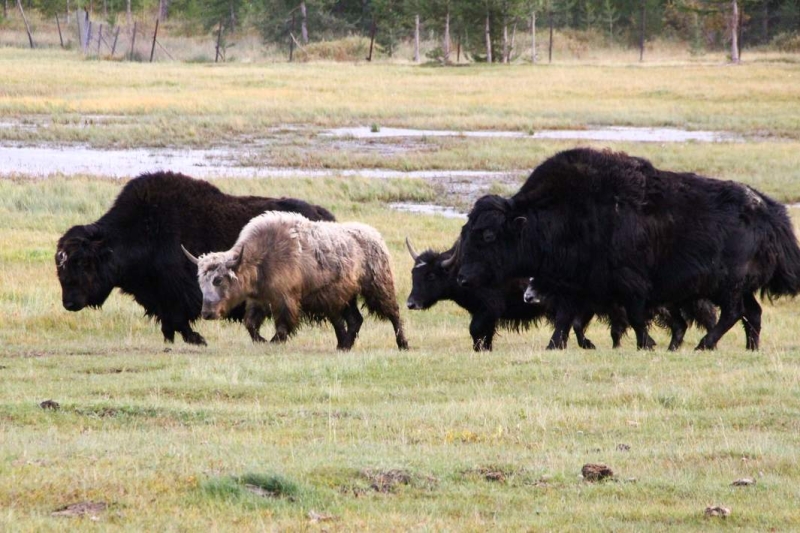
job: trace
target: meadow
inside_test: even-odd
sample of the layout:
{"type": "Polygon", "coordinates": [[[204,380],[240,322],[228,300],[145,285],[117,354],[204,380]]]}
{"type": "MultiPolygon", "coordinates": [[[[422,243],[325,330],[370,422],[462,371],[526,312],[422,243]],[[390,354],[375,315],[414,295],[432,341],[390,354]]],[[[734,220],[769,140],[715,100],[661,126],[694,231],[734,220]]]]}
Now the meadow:
{"type": "MultiPolygon", "coordinates": [[[[253,346],[241,325],[224,322],[197,323],[210,346],[165,345],[157,328],[129,298],[114,292],[101,310],[69,313],[62,308],[53,259],[57,238],[71,225],[92,222],[109,208],[124,181],[100,176],[13,176],[0,181],[0,531],[94,530],[171,531],[199,530],[456,531],[515,530],[545,531],[792,530],[800,528],[796,503],[800,498],[800,350],[797,300],[766,301],[761,352],[746,352],[742,327],[735,327],[711,354],[692,351],[701,334],[693,328],[678,353],[663,351],[669,339],[662,329],[651,332],[660,346],[653,352],[637,352],[631,335],[620,350],[612,350],[607,326],[594,323],[587,332],[599,350],[544,351],[550,332],[546,326],[518,334],[503,331],[491,353],[472,353],[467,314],[448,303],[424,312],[402,312],[412,350],[397,352],[389,324],[368,319],[352,353],[338,353],[332,329],[306,327],[285,346],[253,346]],[[50,515],[67,504],[104,501],[106,509],[81,518],[50,515]],[[582,465],[607,463],[615,479],[593,484],[580,478],[582,465]],[[703,517],[709,504],[731,508],[727,519],[703,517]],[[730,484],[745,476],[756,484],[739,488],[730,484]],[[58,410],[39,407],[44,399],[59,403],[58,410]]],[[[621,149],[662,165],[750,183],[786,202],[800,200],[800,66],[766,57],[734,69],[717,63],[672,60],[645,66],[629,63],[575,65],[441,68],[383,64],[304,64],[148,65],[81,60],[67,52],[0,49],[0,119],[3,144],[81,143],[97,147],[259,145],[254,157],[298,168],[358,168],[511,170],[522,180],[528,170],[557,150],[580,144],[621,149]],[[417,140],[399,150],[343,149],[336,142],[319,140],[316,133],[329,126],[370,125],[432,128],[522,130],[610,125],[663,126],[736,132],[747,140],[720,144],[648,144],[453,138],[417,140]]],[[[447,193],[434,180],[346,178],[234,179],[221,176],[213,182],[229,194],[292,195],[329,207],[340,220],[360,220],[379,228],[390,247],[401,306],[410,290],[411,260],[402,241],[409,234],[417,248],[450,246],[462,221],[393,211],[389,201],[443,203],[447,193]]],[[[497,192],[512,192],[508,183],[495,185],[497,192]]]]}

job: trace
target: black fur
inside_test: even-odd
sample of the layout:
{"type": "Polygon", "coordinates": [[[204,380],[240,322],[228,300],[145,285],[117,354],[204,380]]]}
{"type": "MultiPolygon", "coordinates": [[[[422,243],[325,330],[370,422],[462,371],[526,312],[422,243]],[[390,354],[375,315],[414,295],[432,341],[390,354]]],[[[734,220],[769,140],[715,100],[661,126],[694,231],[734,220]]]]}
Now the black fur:
{"type": "MultiPolygon", "coordinates": [[[[407,308],[414,310],[428,309],[440,301],[451,300],[471,314],[470,330],[474,351],[492,350],[493,341],[498,325],[515,332],[526,329],[532,325],[537,325],[542,318],[553,320],[552,314],[548,313],[547,304],[526,304],[523,300],[523,295],[527,282],[527,278],[513,278],[493,287],[467,288],[461,287],[456,280],[457,266],[444,267],[442,263],[451,257],[453,253],[453,248],[441,253],[428,250],[419,254],[412,269],[412,289],[407,301],[407,308]]],[[[585,329],[592,317],[591,313],[588,317],[578,316],[572,325],[579,345],[587,349],[594,349],[594,344],[584,336],[585,329]]]]}
{"type": "MultiPolygon", "coordinates": [[[[204,338],[189,327],[200,315],[202,296],[197,280],[197,268],[181,252],[181,243],[195,255],[231,248],[243,226],[252,218],[268,210],[297,212],[312,220],[334,220],[333,215],[325,209],[293,198],[239,197],[225,194],[207,182],[172,172],[158,172],[137,177],[125,185],[109,211],[93,224],[73,226],[59,239],[56,256],[57,273],[62,287],[62,303],[67,310],[78,311],[86,307],[101,307],[115,286],[131,296],[145,309],[145,314],[159,321],[166,341],[173,342],[176,330],[188,344],[205,344],[204,338]]],[[[240,320],[244,314],[244,305],[230,316],[240,320]]]]}
{"type": "MultiPolygon", "coordinates": [[[[647,310],[662,305],[682,305],[705,298],[720,307],[720,321],[701,339],[698,349],[713,349],[723,334],[741,319],[744,324],[748,349],[758,349],[762,311],[754,295],[757,290],[772,298],[800,292],[800,249],[784,206],[750,187],[734,182],[716,180],[692,174],[658,170],[644,159],[588,149],[576,149],[556,154],[536,168],[518,193],[509,199],[493,196],[482,197],[476,203],[461,234],[459,283],[467,286],[490,285],[508,277],[534,276],[548,294],[557,295],[559,306],[570,307],[584,301],[602,306],[622,305],[637,336],[637,347],[646,348],[647,310]]],[[[562,332],[569,327],[567,312],[556,320],[556,330],[562,332]]]]}

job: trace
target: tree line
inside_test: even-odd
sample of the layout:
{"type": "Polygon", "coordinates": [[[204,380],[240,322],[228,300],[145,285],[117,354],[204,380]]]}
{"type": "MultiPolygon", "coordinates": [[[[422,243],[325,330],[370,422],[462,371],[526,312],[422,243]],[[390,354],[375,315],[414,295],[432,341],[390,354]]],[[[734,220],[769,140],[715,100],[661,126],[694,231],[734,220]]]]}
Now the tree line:
{"type": "MultiPolygon", "coordinates": [[[[517,45],[523,33],[535,34],[546,55],[548,42],[554,30],[623,46],[644,46],[644,41],[656,38],[672,39],[688,43],[693,51],[721,49],[732,44],[745,47],[768,44],[783,40],[800,41],[800,0],[3,0],[3,17],[12,9],[38,11],[45,18],[82,8],[115,24],[125,17],[129,25],[135,13],[155,13],[158,19],[180,18],[199,30],[230,33],[258,30],[266,42],[301,46],[310,42],[330,40],[350,35],[372,36],[388,55],[395,53],[399,43],[435,39],[441,45],[429,53],[430,58],[448,62],[457,54],[468,54],[473,61],[507,62],[522,53],[517,45]]],[[[420,61],[418,43],[414,53],[420,61]]],[[[532,61],[538,53],[531,49],[532,61]]]]}

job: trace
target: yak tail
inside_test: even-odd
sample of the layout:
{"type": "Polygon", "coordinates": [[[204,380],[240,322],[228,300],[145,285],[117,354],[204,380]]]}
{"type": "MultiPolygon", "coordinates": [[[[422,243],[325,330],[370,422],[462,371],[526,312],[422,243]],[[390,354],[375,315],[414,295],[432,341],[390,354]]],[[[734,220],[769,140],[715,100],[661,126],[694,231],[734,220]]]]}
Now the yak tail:
{"type": "Polygon", "coordinates": [[[779,206],[783,209],[775,231],[777,254],[777,265],[772,277],[767,284],[761,291],[762,297],[767,296],[771,299],[787,295],[794,296],[800,293],[800,248],[792,226],[791,220],[786,212],[785,207],[779,206]]]}

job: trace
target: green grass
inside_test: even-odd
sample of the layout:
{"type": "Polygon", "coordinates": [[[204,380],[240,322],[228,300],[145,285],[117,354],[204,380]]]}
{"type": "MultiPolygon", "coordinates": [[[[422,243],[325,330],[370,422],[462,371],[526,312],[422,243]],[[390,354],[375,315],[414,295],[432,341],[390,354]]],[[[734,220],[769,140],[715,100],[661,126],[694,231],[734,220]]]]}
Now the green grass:
{"type": "MultiPolygon", "coordinates": [[[[587,333],[601,349],[588,353],[573,347],[563,352],[543,351],[550,333],[546,327],[519,335],[503,332],[493,353],[473,354],[467,330],[468,316],[449,303],[425,312],[403,312],[412,350],[397,352],[389,324],[368,319],[352,353],[336,353],[334,333],[327,327],[306,327],[285,346],[253,346],[241,325],[218,322],[197,324],[211,346],[163,345],[158,329],[129,298],[114,293],[102,311],[63,311],[51,256],[58,236],[71,224],[91,221],[104,212],[123,183],[111,179],[57,179],[0,181],[0,221],[4,242],[0,259],[0,382],[0,530],[19,531],[89,527],[89,519],[50,517],[51,511],[78,501],[107,501],[109,509],[99,514],[97,527],[113,530],[306,530],[444,530],[703,531],[725,527],[752,531],[797,529],[800,473],[796,436],[800,428],[800,368],[796,336],[797,302],[783,300],[765,308],[763,350],[746,353],[740,327],[726,335],[716,353],[693,353],[700,334],[692,329],[682,352],[665,353],[666,332],[652,332],[662,348],[654,353],[635,352],[630,337],[622,350],[612,352],[607,327],[594,324],[587,333]],[[615,471],[617,480],[593,485],[578,477],[586,462],[605,462],[615,471]],[[731,507],[733,515],[724,521],[703,519],[703,509],[712,503],[731,507]],[[730,487],[732,480],[747,476],[758,479],[755,487],[730,487]],[[37,405],[48,398],[59,402],[60,410],[43,410],[37,405]]],[[[433,200],[434,191],[422,181],[336,179],[318,180],[218,180],[216,185],[234,194],[294,194],[329,206],[342,220],[361,219],[382,231],[392,252],[400,301],[408,294],[411,263],[403,244],[404,235],[414,236],[416,247],[449,245],[459,229],[460,221],[390,212],[384,202],[396,200],[433,200]]]]}

